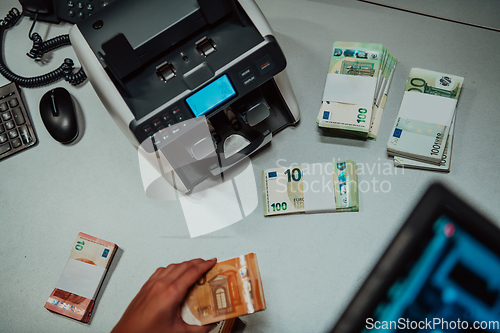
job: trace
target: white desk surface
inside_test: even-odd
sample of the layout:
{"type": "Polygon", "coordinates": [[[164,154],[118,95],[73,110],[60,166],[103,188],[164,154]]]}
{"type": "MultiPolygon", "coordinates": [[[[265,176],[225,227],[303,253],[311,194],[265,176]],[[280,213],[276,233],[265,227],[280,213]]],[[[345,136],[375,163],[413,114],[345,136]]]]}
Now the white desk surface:
{"type": "MultiPolygon", "coordinates": [[[[325,332],[329,330],[429,184],[437,180],[448,185],[494,221],[500,222],[499,187],[500,146],[496,136],[500,122],[498,83],[500,71],[496,56],[500,53],[500,33],[393,10],[352,0],[257,0],[272,26],[288,60],[288,72],[300,106],[302,118],[298,125],[281,131],[266,148],[251,158],[258,188],[261,192],[261,171],[278,163],[326,162],[332,159],[352,159],[365,168],[358,178],[366,183],[387,181],[392,186],[386,194],[375,188],[360,193],[360,213],[349,213],[263,217],[261,196],[256,210],[238,223],[209,235],[190,239],[179,201],[156,201],[145,197],[136,152],[114,124],[89,84],[76,88],[63,81],[53,86],[65,86],[80,103],[84,113],[86,130],[80,142],[73,146],[63,146],[52,139],[43,126],[38,110],[39,99],[49,88],[23,89],[40,141],[38,146],[0,163],[0,332],[109,332],[140,288],[157,267],[198,257],[226,259],[250,252],[258,254],[268,310],[244,318],[249,332],[325,332]],[[377,142],[365,142],[321,136],[315,121],[322,95],[333,44],[337,40],[383,43],[399,60],[377,142]],[[403,96],[405,82],[412,66],[465,76],[464,88],[459,101],[451,173],[447,174],[426,171],[394,169],[386,154],[386,144],[403,96]],[[90,326],[48,312],[43,306],[63,270],[76,234],[81,231],[114,242],[121,248],[107,277],[90,326]]],[[[59,66],[65,56],[76,58],[70,46],[54,52],[48,63],[42,66],[25,56],[31,45],[27,35],[31,22],[26,19],[8,32],[5,45],[7,63],[14,72],[27,76],[44,73],[59,66]]],[[[45,38],[68,32],[70,25],[50,26],[39,22],[35,29],[45,38]]],[[[0,5],[2,16],[13,6],[19,6],[15,0],[4,0],[0,5]]],[[[8,81],[0,76],[0,85],[8,81]]]]}
{"type": "Polygon", "coordinates": [[[438,1],[430,0],[368,0],[378,4],[396,7],[428,15],[438,16],[446,19],[500,30],[500,22],[498,19],[498,14],[500,11],[500,2],[497,0],[482,0],[478,1],[458,0],[442,0],[438,1]]]}

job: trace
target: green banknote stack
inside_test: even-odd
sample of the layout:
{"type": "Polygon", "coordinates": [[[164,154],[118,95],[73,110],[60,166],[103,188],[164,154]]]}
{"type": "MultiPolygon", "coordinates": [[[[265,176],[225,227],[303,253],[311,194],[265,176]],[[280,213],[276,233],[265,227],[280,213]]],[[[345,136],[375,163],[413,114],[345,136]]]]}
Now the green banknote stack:
{"type": "Polygon", "coordinates": [[[271,168],[263,171],[263,188],[264,216],[301,213],[351,212],[359,211],[358,173],[356,163],[350,159],[342,162],[304,164],[292,166],[288,168],[271,168]]]}
{"type": "Polygon", "coordinates": [[[450,171],[456,113],[456,106],[463,84],[464,78],[458,76],[421,69],[413,68],[410,72],[400,109],[387,146],[387,151],[390,156],[394,156],[394,165],[399,166],[448,172],[450,171]]]}
{"type": "Polygon", "coordinates": [[[397,63],[397,59],[390,54],[382,44],[350,42],[342,42],[336,41],[334,45],[326,82],[321,106],[317,119],[318,126],[330,134],[376,140],[378,133],[389,90],[397,63]]]}

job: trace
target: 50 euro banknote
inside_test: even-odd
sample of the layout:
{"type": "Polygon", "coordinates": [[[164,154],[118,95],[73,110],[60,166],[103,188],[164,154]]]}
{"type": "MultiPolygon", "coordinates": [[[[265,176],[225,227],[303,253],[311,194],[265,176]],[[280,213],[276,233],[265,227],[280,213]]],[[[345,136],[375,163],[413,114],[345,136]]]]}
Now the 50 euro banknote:
{"type": "Polygon", "coordinates": [[[265,216],[299,213],[349,212],[359,212],[358,172],[356,163],[350,159],[342,162],[303,164],[286,168],[271,168],[263,171],[263,190],[264,212],[265,216]]]}
{"type": "Polygon", "coordinates": [[[204,325],[242,316],[264,310],[266,309],[266,305],[262,283],[257,258],[254,252],[231,259],[217,263],[213,268],[203,275],[201,279],[197,282],[188,294],[185,302],[181,310],[181,316],[186,323],[193,325],[204,325]]]}
{"type": "Polygon", "coordinates": [[[71,250],[68,262],[60,277],[55,289],[54,289],[46,302],[44,307],[50,311],[72,318],[85,323],[89,321],[94,307],[96,297],[114,255],[117,249],[117,245],[89,235],[80,232],[77,237],[71,250]]]}

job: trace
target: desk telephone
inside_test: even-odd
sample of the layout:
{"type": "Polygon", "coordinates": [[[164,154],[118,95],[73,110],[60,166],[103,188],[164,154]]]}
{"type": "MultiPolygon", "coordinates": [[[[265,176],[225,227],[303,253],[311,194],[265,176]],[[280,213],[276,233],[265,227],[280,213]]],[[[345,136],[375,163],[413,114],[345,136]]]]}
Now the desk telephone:
{"type": "MultiPolygon", "coordinates": [[[[16,25],[22,15],[27,16],[33,19],[33,24],[27,36],[33,41],[33,47],[26,55],[35,60],[40,60],[45,53],[52,51],[60,47],[66,46],[71,44],[69,35],[63,35],[44,41],[40,35],[36,32],[32,33],[36,21],[43,21],[51,23],[60,23],[62,20],[70,23],[76,23],[81,20],[106,6],[111,0],[20,0],[23,9],[22,13],[16,8],[12,8],[0,23],[0,55],[3,54],[3,39],[6,31],[16,25]]],[[[63,79],[74,85],[82,84],[87,78],[83,69],[81,69],[75,72],[73,66],[74,64],[72,60],[68,58],[64,60],[63,64],[56,69],[44,75],[33,77],[23,77],[16,74],[11,71],[4,62],[3,56],[0,56],[0,73],[9,80],[16,83],[18,86],[31,88],[50,84],[63,79]]]]}
{"type": "Polygon", "coordinates": [[[23,14],[33,19],[37,16],[37,20],[53,23],[59,23],[63,21],[75,24],[103,8],[114,0],[19,0],[23,9],[23,14]]]}

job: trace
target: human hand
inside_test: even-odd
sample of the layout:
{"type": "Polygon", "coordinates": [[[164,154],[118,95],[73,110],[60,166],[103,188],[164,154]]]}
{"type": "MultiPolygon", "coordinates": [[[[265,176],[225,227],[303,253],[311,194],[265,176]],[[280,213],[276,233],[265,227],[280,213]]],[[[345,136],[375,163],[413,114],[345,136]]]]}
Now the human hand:
{"type": "Polygon", "coordinates": [[[217,261],[215,258],[207,261],[200,259],[195,259],[178,264],[172,264],[166,267],[159,267],[143,286],[127,308],[122,317],[112,331],[112,333],[139,333],[146,332],[151,333],[158,332],[181,333],[207,333],[214,328],[216,324],[201,326],[189,325],[185,323],[181,317],[181,308],[190,287],[205,273],[215,265],[217,261]]]}

